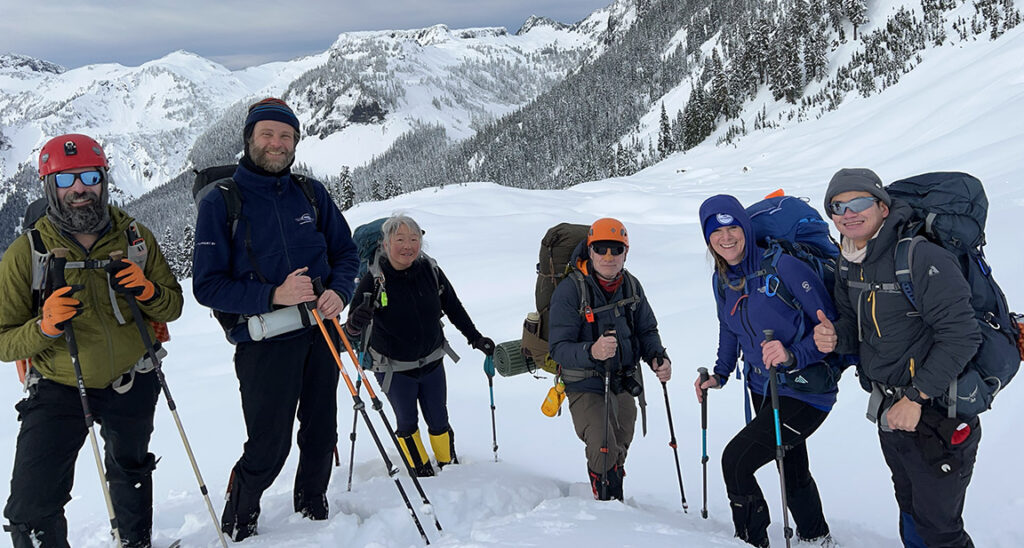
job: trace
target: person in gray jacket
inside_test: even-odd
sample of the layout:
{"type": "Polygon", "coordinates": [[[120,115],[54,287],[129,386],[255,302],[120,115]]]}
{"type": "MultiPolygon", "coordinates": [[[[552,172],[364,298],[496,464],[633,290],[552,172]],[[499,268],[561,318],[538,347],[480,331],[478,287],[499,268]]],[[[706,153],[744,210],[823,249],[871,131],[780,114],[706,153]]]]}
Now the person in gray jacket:
{"type": "Polygon", "coordinates": [[[819,351],[859,355],[859,376],[862,386],[872,394],[867,415],[877,423],[881,449],[891,472],[900,513],[899,530],[905,547],[970,547],[974,544],[964,528],[962,511],[982,432],[977,417],[965,422],[947,416],[940,404],[943,394],[971,360],[982,340],[970,301],[971,290],[953,254],[928,241],[917,245],[912,256],[916,309],[896,284],[894,248],[913,210],[907,205],[890,197],[875,172],[859,168],[839,170],[832,178],[825,195],[825,208],[841,235],[841,256],[835,291],[838,318],[833,325],[819,310],[814,335],[819,351]],[[926,434],[930,431],[947,433],[942,437],[926,434]]]}
{"type": "Polygon", "coordinates": [[[574,253],[575,268],[556,288],[551,299],[550,345],[552,358],[559,364],[576,433],[585,444],[589,476],[594,495],[599,500],[623,499],[624,462],[634,434],[637,408],[634,398],[640,396],[643,389],[638,364],[641,359],[648,362],[660,382],[667,382],[671,375],[671,363],[662,344],[654,314],[639,282],[623,268],[630,245],[625,227],[616,219],[602,218],[592,224],[585,245],[581,243],[574,253]]]}

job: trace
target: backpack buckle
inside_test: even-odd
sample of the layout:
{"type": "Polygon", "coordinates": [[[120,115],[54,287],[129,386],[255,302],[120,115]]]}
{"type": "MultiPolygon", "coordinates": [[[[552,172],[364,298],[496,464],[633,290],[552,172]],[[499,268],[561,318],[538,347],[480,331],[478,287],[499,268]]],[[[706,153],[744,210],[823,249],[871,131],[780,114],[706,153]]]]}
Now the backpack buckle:
{"type": "Polygon", "coordinates": [[[588,324],[589,323],[594,323],[595,319],[593,309],[588,305],[584,307],[584,316],[588,324]]]}

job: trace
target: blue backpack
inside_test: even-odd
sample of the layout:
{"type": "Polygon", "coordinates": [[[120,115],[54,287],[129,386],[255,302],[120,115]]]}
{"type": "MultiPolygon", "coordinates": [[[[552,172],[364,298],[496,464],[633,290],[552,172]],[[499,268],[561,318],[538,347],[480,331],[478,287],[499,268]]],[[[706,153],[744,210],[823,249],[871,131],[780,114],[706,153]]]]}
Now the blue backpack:
{"type": "MultiPolygon", "coordinates": [[[[745,208],[750,219],[758,247],[764,249],[759,270],[747,276],[749,281],[764,276],[766,296],[780,298],[787,306],[801,312],[802,307],[778,276],[777,264],[783,253],[792,256],[806,263],[822,281],[829,293],[833,294],[837,259],[839,255],[838,246],[830,236],[829,227],[817,211],[803,198],[782,195],[768,197],[745,208]]],[[[830,392],[836,387],[844,369],[850,365],[850,361],[837,354],[828,354],[822,364],[809,366],[797,371],[785,371],[779,377],[780,382],[798,391],[817,393],[830,392]]],[[[801,339],[810,327],[805,325],[804,314],[801,313],[797,339],[801,339]]]]}
{"type": "Polygon", "coordinates": [[[983,338],[981,346],[959,377],[952,382],[945,400],[949,417],[971,418],[991,408],[994,397],[1009,383],[1018,371],[1022,357],[1017,345],[1021,334],[1016,315],[1010,312],[1005,295],[993,277],[983,251],[985,240],[984,230],[989,202],[980,181],[971,175],[957,172],[936,172],[919,175],[892,183],[885,188],[891,197],[909,204],[914,209],[914,216],[904,227],[895,251],[896,278],[899,289],[917,309],[911,271],[913,252],[916,244],[926,239],[946,249],[956,256],[962,272],[972,290],[971,301],[983,338]]]}

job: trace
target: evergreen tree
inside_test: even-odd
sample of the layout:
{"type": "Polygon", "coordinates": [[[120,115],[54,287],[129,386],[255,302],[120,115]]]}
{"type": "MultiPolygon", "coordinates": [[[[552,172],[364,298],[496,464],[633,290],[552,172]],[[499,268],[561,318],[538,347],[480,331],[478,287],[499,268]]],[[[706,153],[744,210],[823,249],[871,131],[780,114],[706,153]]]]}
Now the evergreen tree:
{"type": "Polygon", "coordinates": [[[402,191],[400,186],[391,176],[387,176],[384,183],[383,192],[385,199],[389,199],[401,195],[402,191]]]}
{"type": "Polygon", "coordinates": [[[845,7],[846,15],[853,27],[853,39],[857,41],[857,31],[858,27],[866,22],[867,5],[866,4],[867,0],[847,0],[845,7]]]}
{"type": "Polygon", "coordinates": [[[340,194],[336,201],[342,211],[346,211],[354,206],[355,200],[355,192],[349,166],[342,166],[339,177],[340,179],[338,186],[340,190],[340,194]]]}
{"type": "Polygon", "coordinates": [[[658,158],[662,159],[668,156],[674,149],[674,145],[672,140],[671,127],[664,103],[662,101],[661,106],[658,145],[658,158]]]}
{"type": "Polygon", "coordinates": [[[194,230],[191,224],[186,224],[183,229],[183,233],[179,248],[178,275],[178,279],[191,278],[193,274],[193,270],[194,236],[194,230]]]}

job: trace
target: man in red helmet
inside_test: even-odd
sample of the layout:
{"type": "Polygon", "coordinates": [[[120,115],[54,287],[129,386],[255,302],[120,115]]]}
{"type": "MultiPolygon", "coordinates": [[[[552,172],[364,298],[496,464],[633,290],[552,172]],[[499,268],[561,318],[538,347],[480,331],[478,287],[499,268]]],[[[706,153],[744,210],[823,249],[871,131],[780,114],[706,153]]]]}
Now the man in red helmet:
{"type": "Polygon", "coordinates": [[[21,426],[18,438],[10,493],[4,512],[15,548],[68,546],[64,506],[70,499],[76,458],[88,432],[78,385],[84,384],[89,407],[104,439],[105,471],[120,536],[124,547],[150,547],[152,512],[152,473],[157,459],[148,450],[159,383],[126,299],[135,299],[147,321],[168,322],[179,317],[183,301],[181,289],[170,270],[152,233],[117,207],[109,205],[109,165],[102,147],[91,137],[69,133],[49,140],[39,154],[39,171],[47,204],[46,212],[29,233],[10,244],[0,264],[0,362],[31,358],[33,366],[26,379],[28,395],[16,405],[21,426]],[[69,249],[64,273],[68,286],[51,290],[36,281],[47,277],[34,266],[56,248],[69,249]],[[70,323],[74,327],[81,378],[76,374],[63,330],[70,323]],[[109,261],[109,254],[118,250],[131,260],[109,261]]]}
{"type": "Polygon", "coordinates": [[[574,253],[575,268],[558,286],[551,297],[550,355],[559,364],[577,436],[585,443],[589,477],[595,498],[600,500],[623,499],[624,462],[634,434],[637,409],[634,398],[639,396],[644,407],[642,376],[638,366],[641,358],[649,364],[660,382],[669,381],[671,374],[671,363],[661,342],[656,319],[640,283],[624,267],[629,247],[628,232],[619,220],[603,217],[592,224],[585,244],[574,253]]]}

